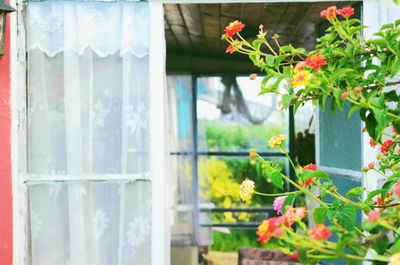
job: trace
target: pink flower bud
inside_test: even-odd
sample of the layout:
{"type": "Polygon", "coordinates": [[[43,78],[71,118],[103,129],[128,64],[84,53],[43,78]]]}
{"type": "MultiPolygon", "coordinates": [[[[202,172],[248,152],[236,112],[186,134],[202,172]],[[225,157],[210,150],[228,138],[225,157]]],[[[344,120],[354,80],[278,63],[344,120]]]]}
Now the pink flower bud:
{"type": "Polygon", "coordinates": [[[373,223],[377,221],[380,217],[380,212],[377,210],[372,210],[374,211],[370,211],[367,216],[367,221],[371,223],[373,223]]]}

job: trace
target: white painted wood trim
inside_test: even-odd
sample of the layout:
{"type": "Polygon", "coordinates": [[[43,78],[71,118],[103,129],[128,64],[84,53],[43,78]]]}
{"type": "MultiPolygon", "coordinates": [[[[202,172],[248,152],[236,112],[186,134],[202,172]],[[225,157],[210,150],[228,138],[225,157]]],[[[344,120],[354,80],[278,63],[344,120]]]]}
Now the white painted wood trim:
{"type": "Polygon", "coordinates": [[[169,183],[167,170],[166,133],[166,123],[165,110],[166,88],[165,84],[166,70],[166,48],[164,26],[164,12],[162,2],[149,1],[150,15],[150,50],[149,54],[150,66],[150,123],[151,143],[152,187],[152,222],[151,226],[152,236],[151,249],[152,261],[152,265],[169,265],[170,261],[170,227],[168,215],[169,210],[169,206],[167,202],[167,190],[169,183]]]}
{"type": "Polygon", "coordinates": [[[28,238],[27,229],[27,220],[28,216],[27,201],[27,191],[26,186],[21,180],[21,173],[26,173],[26,121],[25,117],[26,111],[26,68],[25,45],[25,30],[24,23],[25,5],[23,0],[12,0],[10,4],[15,7],[17,11],[11,15],[11,81],[10,94],[11,102],[11,113],[12,117],[11,124],[11,136],[12,180],[13,210],[13,265],[23,265],[30,264],[27,257],[28,238]]]}
{"type": "Polygon", "coordinates": [[[362,178],[362,172],[353,170],[339,168],[323,166],[319,166],[318,168],[323,171],[329,174],[338,176],[342,176],[354,179],[355,180],[361,180],[362,178]]]}
{"type": "Polygon", "coordinates": [[[76,182],[94,182],[98,181],[100,182],[109,181],[126,182],[145,181],[149,181],[151,180],[150,176],[150,172],[146,174],[115,174],[93,175],[81,175],[77,176],[71,175],[48,175],[26,174],[22,174],[20,175],[22,183],[29,184],[49,183],[60,182],[69,182],[67,183],[76,182]]]}

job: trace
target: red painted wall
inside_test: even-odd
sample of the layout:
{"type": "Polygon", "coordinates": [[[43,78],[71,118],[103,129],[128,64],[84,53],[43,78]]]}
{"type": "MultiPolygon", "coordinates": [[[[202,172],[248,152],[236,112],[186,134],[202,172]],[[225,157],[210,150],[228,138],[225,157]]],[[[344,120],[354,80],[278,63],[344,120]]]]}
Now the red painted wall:
{"type": "Polygon", "coordinates": [[[0,265],[12,265],[12,186],[11,161],[11,144],[10,140],[11,130],[11,120],[10,97],[10,19],[8,14],[7,22],[6,47],[6,53],[0,60],[0,265]]]}

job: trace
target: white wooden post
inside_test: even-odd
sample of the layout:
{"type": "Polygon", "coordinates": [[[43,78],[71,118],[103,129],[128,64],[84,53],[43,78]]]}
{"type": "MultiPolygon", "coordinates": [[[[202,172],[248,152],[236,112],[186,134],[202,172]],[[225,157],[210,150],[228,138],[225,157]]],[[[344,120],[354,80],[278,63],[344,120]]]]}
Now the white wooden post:
{"type": "Polygon", "coordinates": [[[165,88],[165,62],[166,50],[164,32],[164,20],[163,5],[161,2],[149,1],[151,30],[150,31],[150,50],[149,54],[150,58],[150,114],[151,146],[151,158],[152,172],[151,176],[152,182],[152,202],[151,206],[152,218],[152,243],[151,245],[152,265],[169,265],[170,261],[170,226],[168,220],[169,205],[167,202],[167,198],[169,183],[168,173],[166,166],[166,161],[168,157],[166,145],[166,114],[165,101],[166,97],[165,88]]]}

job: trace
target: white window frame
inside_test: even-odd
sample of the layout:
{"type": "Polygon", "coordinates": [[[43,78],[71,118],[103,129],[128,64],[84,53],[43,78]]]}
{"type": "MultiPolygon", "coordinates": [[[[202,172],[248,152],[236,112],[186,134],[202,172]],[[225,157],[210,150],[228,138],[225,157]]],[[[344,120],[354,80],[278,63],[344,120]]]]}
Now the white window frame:
{"type": "MultiPolygon", "coordinates": [[[[169,232],[170,227],[168,215],[170,203],[167,199],[169,181],[166,164],[167,153],[165,132],[167,127],[165,109],[165,63],[166,49],[164,33],[164,23],[163,4],[184,3],[193,3],[197,4],[208,3],[255,3],[300,2],[295,0],[148,0],[150,7],[151,28],[150,32],[151,40],[149,56],[150,63],[151,119],[151,161],[158,161],[152,169],[152,243],[151,247],[152,259],[152,265],[170,265],[170,236],[169,232]]],[[[27,238],[26,234],[27,226],[27,196],[26,187],[21,177],[26,170],[26,136],[25,132],[26,72],[24,14],[24,0],[11,0],[10,4],[18,11],[10,16],[11,34],[11,91],[10,98],[12,121],[11,135],[12,165],[13,212],[13,265],[27,265],[27,238]]],[[[388,18],[381,5],[392,5],[392,0],[363,0],[363,16],[368,18],[365,22],[371,28],[364,31],[366,37],[370,37],[372,32],[377,30],[382,20],[387,22],[388,18]]],[[[362,161],[365,165],[371,158],[371,151],[368,146],[368,138],[364,133],[363,138],[362,161]]],[[[323,2],[337,2],[333,0],[319,0],[323,2]]],[[[316,2],[313,0],[302,0],[302,2],[316,2]]],[[[318,129],[315,136],[318,140],[318,129]]],[[[316,152],[318,157],[318,145],[316,152]]]]}

